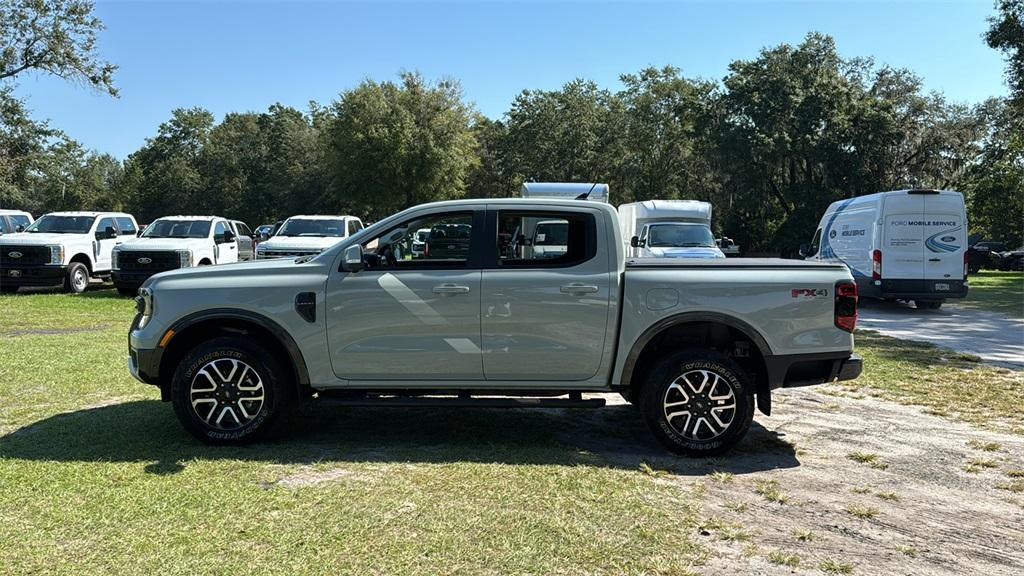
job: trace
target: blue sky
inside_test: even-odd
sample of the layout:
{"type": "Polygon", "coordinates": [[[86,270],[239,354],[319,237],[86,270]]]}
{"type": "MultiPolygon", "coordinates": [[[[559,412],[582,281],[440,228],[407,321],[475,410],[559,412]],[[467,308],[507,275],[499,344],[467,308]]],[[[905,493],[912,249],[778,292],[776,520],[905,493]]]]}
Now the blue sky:
{"type": "Polygon", "coordinates": [[[843,56],[874,56],[878,62],[911,69],[924,78],[926,88],[942,91],[953,100],[972,103],[1007,92],[1002,82],[1003,59],[981,40],[994,4],[987,0],[948,2],[733,2],[508,4],[489,2],[464,3],[238,2],[100,2],[95,10],[108,27],[99,38],[101,55],[120,67],[115,80],[122,94],[116,99],[49,77],[24,76],[17,87],[37,118],[44,118],[87,146],[122,158],[144,144],[175,107],[203,106],[220,118],[230,111],[260,111],[276,101],[303,109],[311,99],[325,104],[366,78],[394,79],[400,70],[418,70],[430,79],[448,75],[461,80],[466,98],[490,117],[500,117],[521,89],[553,89],[576,77],[589,78],[617,90],[619,74],[671,63],[688,75],[721,80],[731,60],[754,58],[761,47],[799,42],[809,30],[833,35],[843,56]]]}

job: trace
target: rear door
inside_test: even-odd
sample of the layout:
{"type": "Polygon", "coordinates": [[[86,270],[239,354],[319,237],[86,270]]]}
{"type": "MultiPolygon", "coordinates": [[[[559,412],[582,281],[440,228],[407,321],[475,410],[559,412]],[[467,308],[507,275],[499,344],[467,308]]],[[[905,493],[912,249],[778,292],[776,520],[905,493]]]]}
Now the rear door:
{"type": "Polygon", "coordinates": [[[962,195],[952,192],[943,192],[938,194],[923,195],[924,204],[925,224],[923,232],[924,240],[924,279],[929,280],[964,280],[964,254],[967,245],[965,208],[962,195]]]}
{"type": "Polygon", "coordinates": [[[555,208],[551,209],[490,209],[488,214],[482,286],[481,310],[484,376],[488,380],[514,380],[581,381],[594,377],[602,364],[611,299],[612,275],[607,248],[599,249],[597,243],[598,211],[585,209],[555,208]],[[502,251],[499,238],[516,230],[533,230],[542,222],[550,226],[556,223],[567,228],[565,251],[557,256],[537,253],[519,242],[502,251]]]}
{"type": "Polygon", "coordinates": [[[900,193],[886,194],[883,203],[883,228],[881,272],[882,279],[902,279],[921,280],[924,275],[925,248],[924,244],[925,196],[921,194],[900,193]]]}

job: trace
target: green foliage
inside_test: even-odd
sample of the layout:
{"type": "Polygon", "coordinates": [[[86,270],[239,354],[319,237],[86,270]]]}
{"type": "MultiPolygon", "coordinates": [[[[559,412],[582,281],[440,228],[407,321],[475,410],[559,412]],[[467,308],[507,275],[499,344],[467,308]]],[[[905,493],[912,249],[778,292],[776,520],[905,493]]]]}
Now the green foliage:
{"type": "Polygon", "coordinates": [[[996,6],[999,13],[989,19],[990,27],[985,36],[986,41],[990,47],[1004,53],[1007,58],[1006,76],[1008,85],[1011,89],[1017,110],[1019,114],[1024,114],[1024,0],[998,0],[996,6]]]}
{"type": "Polygon", "coordinates": [[[117,67],[100,59],[96,49],[96,34],[104,28],[102,22],[93,15],[93,2],[78,0],[8,0],[0,4],[0,76],[0,80],[11,79],[27,71],[38,71],[51,74],[117,96],[117,90],[113,84],[113,74],[117,67]]]}

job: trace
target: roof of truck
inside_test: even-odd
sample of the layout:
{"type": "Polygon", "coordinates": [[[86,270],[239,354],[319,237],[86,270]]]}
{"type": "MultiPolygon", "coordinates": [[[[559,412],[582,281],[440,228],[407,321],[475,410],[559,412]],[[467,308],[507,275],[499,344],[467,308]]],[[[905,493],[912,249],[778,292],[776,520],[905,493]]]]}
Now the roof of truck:
{"type": "Polygon", "coordinates": [[[131,215],[123,212],[107,211],[102,212],[92,211],[56,211],[44,215],[67,216],[90,216],[94,217],[101,216],[120,216],[131,217],[131,215]]]}
{"type": "Polygon", "coordinates": [[[285,220],[297,219],[320,220],[357,219],[358,217],[350,215],[293,215],[285,220]]]}
{"type": "Polygon", "coordinates": [[[219,216],[206,216],[184,215],[169,215],[167,216],[163,216],[153,221],[160,220],[169,219],[184,220],[207,221],[211,221],[221,219],[227,219],[219,216]]]}

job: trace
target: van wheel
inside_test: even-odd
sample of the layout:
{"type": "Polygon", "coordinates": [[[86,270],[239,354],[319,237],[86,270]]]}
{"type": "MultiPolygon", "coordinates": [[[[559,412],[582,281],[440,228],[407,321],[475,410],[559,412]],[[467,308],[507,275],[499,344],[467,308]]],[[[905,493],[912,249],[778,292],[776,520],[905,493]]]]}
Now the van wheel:
{"type": "Polygon", "coordinates": [[[754,399],[752,383],[746,373],[728,357],[714,351],[692,350],[673,354],[657,364],[648,377],[641,393],[641,411],[648,426],[658,441],[674,453],[697,457],[718,454],[729,449],[744,437],[752,422],[754,409],[754,399]]]}
{"type": "Polygon", "coordinates": [[[914,303],[916,308],[926,310],[934,310],[939,309],[942,305],[944,301],[929,301],[915,300],[914,303]]]}
{"type": "Polygon", "coordinates": [[[88,268],[83,264],[79,262],[72,262],[67,269],[64,287],[64,291],[70,293],[79,294],[85,291],[89,283],[89,277],[88,268]]]}
{"type": "Polygon", "coordinates": [[[261,345],[238,337],[219,337],[200,344],[187,353],[176,369],[171,384],[171,397],[175,413],[186,430],[205,443],[220,445],[234,445],[246,443],[266,434],[282,417],[292,403],[288,389],[286,374],[274,356],[261,345]]]}

